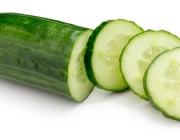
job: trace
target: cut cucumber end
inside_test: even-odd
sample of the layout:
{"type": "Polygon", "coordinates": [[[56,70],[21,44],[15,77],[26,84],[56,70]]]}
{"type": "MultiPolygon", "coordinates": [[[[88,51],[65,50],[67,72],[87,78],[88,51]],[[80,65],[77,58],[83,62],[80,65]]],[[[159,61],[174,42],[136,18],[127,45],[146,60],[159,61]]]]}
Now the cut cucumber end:
{"type": "Polygon", "coordinates": [[[75,100],[79,102],[85,100],[89,95],[93,88],[93,85],[89,80],[86,74],[84,63],[84,58],[85,50],[88,39],[92,32],[92,30],[88,30],[81,34],[79,38],[75,44],[75,45],[72,51],[72,55],[70,60],[68,72],[69,77],[68,78],[68,83],[70,88],[70,92],[72,96],[74,99],[75,100]]]}
{"type": "Polygon", "coordinates": [[[88,75],[88,76],[91,81],[96,85],[104,89],[112,91],[121,91],[125,90],[128,86],[124,80],[120,69],[119,68],[119,57],[124,47],[130,39],[134,35],[143,31],[143,29],[138,26],[133,22],[119,19],[120,20],[116,20],[108,21],[103,23],[95,29],[91,36],[89,41],[88,44],[86,59],[91,59],[91,63],[85,65],[92,65],[85,70],[92,72],[88,75]],[[90,52],[91,54],[92,55],[87,54],[90,52]],[[90,78],[94,76],[94,79],[90,78]],[[91,49],[92,51],[88,51],[91,49]],[[88,69],[90,68],[91,70],[88,69]]]}
{"type": "Polygon", "coordinates": [[[180,39],[176,36],[168,32],[163,30],[159,31],[148,30],[133,37],[128,43],[124,49],[120,59],[121,65],[121,69],[126,82],[127,82],[133,92],[142,98],[146,100],[148,99],[148,97],[145,92],[144,90],[143,81],[144,74],[152,60],[159,54],[164,51],[170,49],[174,48],[180,45],[180,39]]]}
{"type": "Polygon", "coordinates": [[[145,90],[149,97],[150,103],[157,109],[163,113],[166,117],[178,120],[180,120],[180,70],[180,49],[179,47],[172,50],[164,52],[159,55],[155,59],[150,65],[148,69],[144,78],[145,86],[145,90]]]}

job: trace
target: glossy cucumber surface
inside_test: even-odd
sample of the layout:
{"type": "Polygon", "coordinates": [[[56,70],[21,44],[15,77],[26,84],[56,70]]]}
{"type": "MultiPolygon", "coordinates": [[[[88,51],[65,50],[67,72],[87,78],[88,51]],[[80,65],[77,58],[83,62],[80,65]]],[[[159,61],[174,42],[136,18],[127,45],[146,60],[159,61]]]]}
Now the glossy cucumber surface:
{"type": "Polygon", "coordinates": [[[68,97],[77,101],[82,101],[87,98],[91,91],[93,87],[92,83],[88,79],[85,71],[83,58],[84,56],[84,50],[86,46],[86,43],[92,31],[92,30],[63,22],[39,17],[33,16],[14,13],[1,13],[0,16],[0,76],[20,82],[28,84],[68,97]]]}

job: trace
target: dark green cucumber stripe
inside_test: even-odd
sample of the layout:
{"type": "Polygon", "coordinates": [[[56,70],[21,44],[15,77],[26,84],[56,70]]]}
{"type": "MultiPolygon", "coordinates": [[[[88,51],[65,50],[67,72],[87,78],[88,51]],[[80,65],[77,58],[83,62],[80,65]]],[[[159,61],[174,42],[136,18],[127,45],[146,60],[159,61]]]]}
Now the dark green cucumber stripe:
{"type": "Polygon", "coordinates": [[[12,80],[13,81],[15,81],[23,84],[30,85],[34,87],[35,87],[46,90],[47,91],[53,92],[53,93],[57,94],[71,98],[72,98],[71,95],[65,93],[70,91],[67,91],[67,89],[63,89],[54,84],[48,84],[47,86],[47,82],[44,83],[40,81],[36,81],[29,79],[25,77],[20,77],[20,76],[9,73],[5,72],[7,71],[0,70],[0,77],[1,77],[12,80]]]}
{"type": "Polygon", "coordinates": [[[98,35],[99,34],[100,34],[102,27],[103,29],[105,25],[106,26],[111,20],[107,20],[109,21],[106,21],[100,24],[93,32],[89,38],[89,40],[88,40],[86,49],[85,54],[84,60],[86,72],[88,77],[91,82],[97,86],[101,87],[102,86],[98,85],[98,83],[95,77],[94,72],[92,66],[92,55],[94,50],[93,46],[94,48],[94,44],[98,35]]]}
{"type": "Polygon", "coordinates": [[[4,65],[0,65],[0,70],[5,71],[8,73],[19,76],[20,77],[25,77],[23,78],[29,77],[27,78],[35,81],[41,80],[41,82],[49,82],[51,84],[58,85],[58,87],[63,88],[68,88],[68,85],[66,83],[59,81],[58,81],[55,79],[50,78],[47,76],[40,74],[39,74],[35,72],[29,71],[25,69],[21,69],[17,67],[4,65]],[[13,74],[12,72],[13,70],[13,74]]]}
{"type": "Polygon", "coordinates": [[[43,88],[56,93],[62,94],[71,98],[73,98],[70,92],[68,82],[68,70],[72,52],[74,46],[81,34],[90,29],[58,21],[44,18],[28,15],[19,14],[15,13],[1,13],[0,16],[0,72],[1,70],[0,76],[6,77],[20,82],[30,84],[34,86],[43,88]]]}
{"type": "MultiPolygon", "coordinates": [[[[15,46],[14,44],[8,49],[14,50],[15,48],[21,50],[22,52],[19,51],[17,54],[17,51],[13,52],[14,51],[8,51],[7,49],[1,48],[0,49],[0,64],[5,64],[7,63],[12,66],[16,66],[22,69],[24,69],[24,67],[25,65],[27,69],[28,67],[28,71],[35,70],[35,72],[43,75],[49,75],[51,72],[51,77],[61,81],[65,81],[67,80],[66,78],[68,75],[66,70],[65,72],[63,68],[61,68],[64,64],[68,64],[67,60],[64,59],[58,56],[53,55],[46,52],[38,51],[38,50],[36,51],[32,49],[25,50],[23,49],[27,47],[22,48],[21,46],[15,46]],[[61,58],[61,61],[57,61],[52,64],[51,61],[56,60],[60,60],[61,58]],[[34,58],[30,55],[39,56],[36,58],[35,56],[34,58]],[[45,62],[42,60],[46,60],[45,62]],[[5,56],[10,56],[8,57],[5,56]],[[49,64],[48,62],[49,60],[49,64]],[[40,56],[42,57],[39,57],[40,56]]],[[[66,67],[68,67],[67,65],[66,67]]]]}
{"type": "MultiPolygon", "coordinates": [[[[46,89],[47,85],[47,82],[39,81],[32,79],[34,78],[29,78],[21,76],[15,74],[7,73],[8,72],[4,70],[0,70],[2,74],[3,73],[6,73],[6,75],[1,76],[4,77],[5,77],[14,81],[13,77],[17,77],[15,80],[16,82],[17,81],[25,84],[29,84],[33,83],[31,84],[35,83],[34,85],[37,87],[41,87],[41,89],[46,89]],[[22,82],[21,79],[24,79],[22,82]],[[28,82],[31,81],[31,83],[28,82]]],[[[60,86],[57,85],[59,84],[54,84],[50,83],[52,84],[48,84],[48,89],[52,91],[56,91],[58,93],[60,91],[62,91],[63,95],[66,91],[67,93],[67,88],[60,86]]]]}

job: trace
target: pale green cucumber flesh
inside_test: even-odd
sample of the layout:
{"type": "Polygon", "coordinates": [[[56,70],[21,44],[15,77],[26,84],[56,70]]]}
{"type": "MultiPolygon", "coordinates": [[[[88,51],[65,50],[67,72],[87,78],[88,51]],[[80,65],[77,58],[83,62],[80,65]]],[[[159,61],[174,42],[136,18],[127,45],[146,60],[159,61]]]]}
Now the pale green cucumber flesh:
{"type": "Polygon", "coordinates": [[[162,112],[165,116],[173,119],[180,120],[180,54],[180,49],[179,47],[172,50],[166,51],[157,56],[154,60],[150,65],[146,72],[144,79],[144,84],[145,90],[149,98],[150,103],[157,109],[162,112]]]}
{"type": "Polygon", "coordinates": [[[134,93],[146,100],[148,100],[148,98],[144,90],[143,84],[143,80],[144,74],[146,70],[151,62],[157,55],[166,50],[175,48],[176,47],[180,45],[180,39],[176,36],[168,32],[163,30],[159,31],[148,30],[133,37],[128,43],[124,49],[122,55],[121,53],[120,62],[120,66],[125,80],[134,93]]]}
{"type": "Polygon", "coordinates": [[[94,30],[88,42],[87,47],[85,58],[85,62],[87,67],[86,69],[89,79],[96,85],[101,88],[112,91],[122,91],[126,89],[128,87],[122,76],[121,72],[119,68],[119,57],[124,47],[131,37],[143,31],[143,29],[141,28],[133,22],[119,19],[120,20],[114,20],[102,23],[98,28],[94,30]]]}
{"type": "Polygon", "coordinates": [[[85,32],[84,32],[79,38],[75,44],[74,48],[73,49],[69,65],[68,72],[68,83],[70,90],[71,93],[74,99],[78,101],[84,100],[89,94],[93,87],[93,85],[89,80],[86,74],[84,62],[84,59],[85,49],[88,39],[92,32],[93,31],[89,30],[85,32]]]}

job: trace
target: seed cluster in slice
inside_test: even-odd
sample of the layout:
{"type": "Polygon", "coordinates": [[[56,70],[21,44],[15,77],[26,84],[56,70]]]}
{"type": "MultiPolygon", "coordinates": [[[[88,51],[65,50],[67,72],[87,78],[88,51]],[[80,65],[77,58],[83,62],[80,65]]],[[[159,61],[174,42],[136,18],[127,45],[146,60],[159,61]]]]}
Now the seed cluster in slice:
{"type": "Polygon", "coordinates": [[[131,38],[132,37],[137,34],[143,31],[143,29],[141,28],[133,22],[125,20],[119,19],[120,20],[115,20],[104,22],[95,29],[89,39],[85,55],[85,66],[87,74],[90,80],[97,86],[107,90],[114,91],[120,91],[125,90],[128,86],[124,80],[121,72],[119,68],[119,57],[124,47],[131,38]]]}
{"type": "Polygon", "coordinates": [[[144,90],[143,84],[143,80],[144,74],[152,60],[159,54],[165,51],[166,50],[172,49],[178,46],[180,46],[180,39],[176,36],[166,31],[162,30],[158,31],[148,30],[133,37],[128,43],[124,49],[120,59],[120,67],[123,74],[125,80],[134,93],[143,98],[147,100],[148,98],[144,90]]]}
{"type": "Polygon", "coordinates": [[[77,58],[76,66],[75,75],[77,79],[78,82],[81,83],[86,82],[88,79],[85,71],[84,60],[85,49],[83,49],[80,53],[77,58]]]}
{"type": "Polygon", "coordinates": [[[101,53],[100,56],[101,54],[101,56],[105,61],[108,67],[107,67],[109,71],[111,71],[113,73],[119,73],[119,53],[122,52],[123,47],[131,37],[129,36],[127,36],[117,35],[113,40],[109,41],[106,47],[101,53]]]}
{"type": "Polygon", "coordinates": [[[145,90],[149,98],[150,103],[156,108],[162,112],[166,117],[169,117],[173,119],[180,120],[180,54],[180,49],[179,47],[172,50],[166,51],[162,53],[157,57],[156,57],[147,70],[144,78],[145,90]]]}

